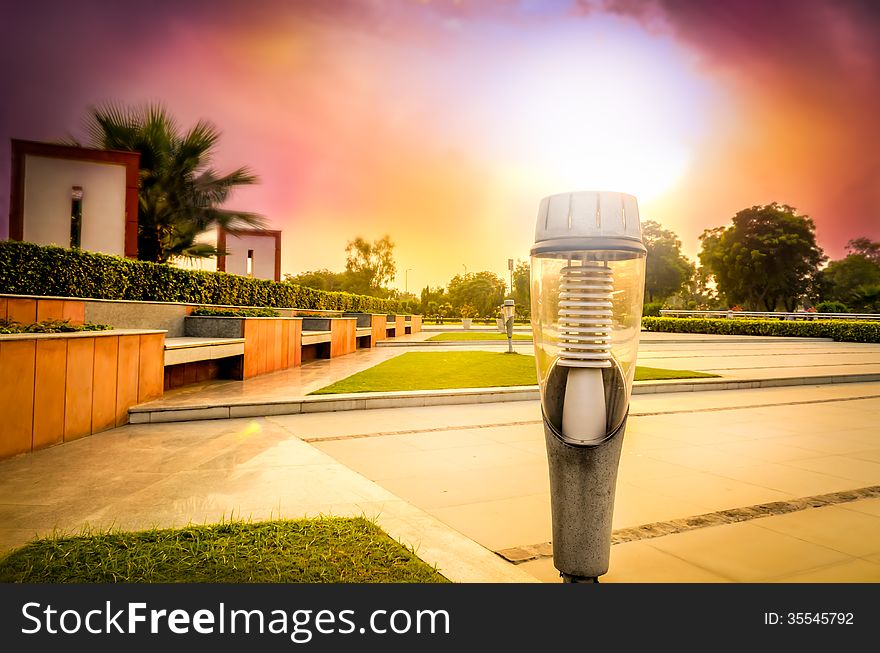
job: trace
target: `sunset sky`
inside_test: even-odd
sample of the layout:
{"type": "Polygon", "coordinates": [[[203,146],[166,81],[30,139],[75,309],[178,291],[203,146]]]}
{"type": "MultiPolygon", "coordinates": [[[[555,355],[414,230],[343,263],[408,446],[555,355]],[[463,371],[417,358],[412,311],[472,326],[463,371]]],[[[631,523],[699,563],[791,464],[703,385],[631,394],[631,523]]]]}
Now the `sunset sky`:
{"type": "Polygon", "coordinates": [[[265,213],[271,226],[284,230],[282,272],[343,268],[345,242],[358,235],[373,239],[389,234],[396,244],[399,289],[444,284],[456,273],[492,270],[506,278],[507,258],[527,258],[540,197],[569,190],[619,190],[637,195],[642,215],[677,232],[689,257],[696,257],[702,230],[727,223],[740,208],[777,200],[815,218],[819,243],[832,258],[842,257],[847,239],[863,236],[880,238],[880,3],[807,0],[698,2],[682,0],[358,1],[121,0],[62,2],[0,0],[0,238],[6,237],[9,194],[9,137],[50,141],[81,134],[82,119],[90,104],[163,102],[184,126],[206,117],[223,131],[217,166],[229,169],[246,163],[260,175],[261,185],[238,192],[229,206],[265,213]]]}

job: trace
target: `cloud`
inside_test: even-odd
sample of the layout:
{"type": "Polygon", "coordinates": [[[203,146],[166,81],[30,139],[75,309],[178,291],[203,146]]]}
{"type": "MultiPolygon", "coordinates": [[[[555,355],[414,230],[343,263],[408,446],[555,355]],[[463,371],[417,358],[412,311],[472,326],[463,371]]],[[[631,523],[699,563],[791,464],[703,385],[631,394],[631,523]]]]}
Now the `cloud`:
{"type": "MultiPolygon", "coordinates": [[[[698,54],[697,68],[726,86],[727,106],[718,106],[712,137],[705,142],[697,156],[701,163],[678,202],[668,198],[665,209],[685,216],[688,227],[696,228],[724,223],[742,206],[776,200],[792,204],[816,218],[820,240],[833,257],[841,256],[846,240],[864,234],[880,240],[880,149],[866,145],[880,142],[880,122],[876,117],[880,108],[880,5],[870,0],[845,2],[789,0],[724,2],[611,0],[600,4],[606,9],[633,18],[653,30],[666,31],[698,54]],[[710,215],[709,207],[727,210],[722,215],[710,215]]],[[[581,13],[597,11],[597,3],[578,3],[581,13]]]]}

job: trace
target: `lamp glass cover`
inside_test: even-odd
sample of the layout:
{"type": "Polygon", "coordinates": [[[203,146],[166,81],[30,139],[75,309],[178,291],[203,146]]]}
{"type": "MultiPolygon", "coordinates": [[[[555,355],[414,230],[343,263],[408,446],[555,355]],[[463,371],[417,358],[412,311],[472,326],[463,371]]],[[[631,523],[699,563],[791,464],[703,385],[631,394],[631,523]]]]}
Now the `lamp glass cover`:
{"type": "MultiPolygon", "coordinates": [[[[644,292],[645,254],[612,250],[573,250],[531,256],[531,319],[538,377],[545,414],[549,414],[546,389],[551,370],[556,366],[599,368],[617,367],[625,384],[625,394],[627,406],[631,392],[638,346],[644,292]],[[591,335],[590,328],[575,330],[585,332],[572,337],[571,317],[567,323],[562,315],[571,304],[584,304],[588,307],[575,306],[574,314],[592,314],[594,306],[601,304],[601,328],[591,335]],[[566,278],[576,290],[565,292],[566,278]],[[571,303],[572,292],[582,299],[571,303]],[[600,290],[577,290],[581,288],[589,288],[591,284],[600,290]],[[591,277],[599,281],[582,281],[591,277]],[[610,318],[607,315],[610,301],[610,318]]],[[[626,405],[614,412],[618,424],[609,424],[609,433],[613,431],[626,415],[626,405]]],[[[591,317],[584,320],[589,326],[591,317]]]]}

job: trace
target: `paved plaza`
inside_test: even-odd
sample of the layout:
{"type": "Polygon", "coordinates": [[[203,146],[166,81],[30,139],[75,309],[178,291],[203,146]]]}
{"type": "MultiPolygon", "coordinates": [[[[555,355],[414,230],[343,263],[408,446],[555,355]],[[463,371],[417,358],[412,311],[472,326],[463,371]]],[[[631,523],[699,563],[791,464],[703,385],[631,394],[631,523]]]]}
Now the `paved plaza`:
{"type": "MultiPolygon", "coordinates": [[[[549,553],[550,519],[547,467],[538,401],[385,409],[159,424],[134,424],[0,463],[0,551],[17,546],[35,536],[93,528],[141,528],[242,519],[293,518],[323,514],[368,515],[455,581],[558,581],[549,553]]],[[[880,382],[805,384],[789,387],[634,395],[617,486],[611,566],[604,582],[880,581],[880,382]]],[[[709,371],[735,378],[767,378],[760,375],[875,374],[880,371],[880,346],[812,340],[644,335],[638,363],[649,366],[709,371]]],[[[236,391],[251,397],[283,392],[300,395],[410,349],[389,346],[245,382],[204,385],[201,397],[236,391]]],[[[198,395],[196,391],[169,393],[168,402],[198,395]]]]}

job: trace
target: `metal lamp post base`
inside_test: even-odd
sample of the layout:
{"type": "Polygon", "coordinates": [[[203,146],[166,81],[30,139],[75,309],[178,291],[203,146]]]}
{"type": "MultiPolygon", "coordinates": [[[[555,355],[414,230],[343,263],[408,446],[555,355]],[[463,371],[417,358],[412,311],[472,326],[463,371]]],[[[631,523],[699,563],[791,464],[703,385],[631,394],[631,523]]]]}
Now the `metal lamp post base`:
{"type": "Polygon", "coordinates": [[[544,424],[550,476],[552,523],[552,539],[554,564],[567,582],[594,582],[608,571],[613,511],[618,467],[626,419],[609,438],[596,445],[578,446],[566,443],[545,420],[544,424]]]}
{"type": "Polygon", "coordinates": [[[560,572],[560,576],[562,577],[564,583],[598,583],[599,581],[598,577],[587,577],[573,576],[560,572]]]}
{"type": "Polygon", "coordinates": [[[598,582],[598,577],[608,572],[613,512],[617,475],[628,410],[627,395],[622,370],[617,366],[603,369],[603,375],[609,425],[616,425],[601,442],[588,444],[568,441],[560,431],[568,368],[556,365],[549,374],[544,390],[543,419],[549,467],[552,521],[552,540],[554,564],[566,582],[598,582]]]}

